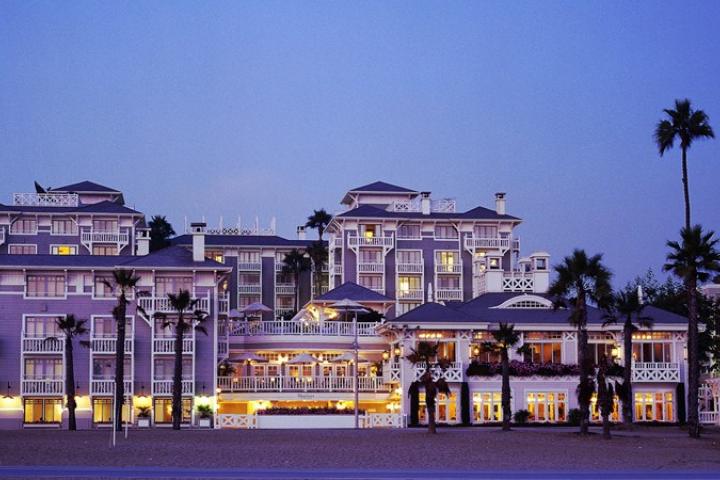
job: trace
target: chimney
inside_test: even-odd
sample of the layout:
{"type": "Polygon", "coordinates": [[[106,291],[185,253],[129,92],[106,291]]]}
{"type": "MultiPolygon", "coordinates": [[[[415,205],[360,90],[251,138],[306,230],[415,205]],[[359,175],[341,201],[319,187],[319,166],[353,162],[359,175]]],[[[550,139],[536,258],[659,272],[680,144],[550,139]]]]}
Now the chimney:
{"type": "Polygon", "coordinates": [[[301,225],[297,227],[297,236],[298,240],[305,240],[306,238],[306,230],[305,232],[306,227],[301,225]]]}
{"type": "Polygon", "coordinates": [[[430,193],[432,192],[421,192],[421,211],[423,215],[429,215],[431,212],[431,204],[430,193]]]}
{"type": "Polygon", "coordinates": [[[637,291],[638,301],[640,305],[643,305],[644,303],[644,296],[643,289],[641,285],[638,285],[637,287],[637,291]]]}
{"type": "Polygon", "coordinates": [[[505,215],[506,213],[506,206],[505,195],[507,195],[503,192],[499,192],[495,194],[496,204],[496,213],[499,215],[505,215]]]}
{"type": "Polygon", "coordinates": [[[193,262],[201,262],[205,260],[205,234],[206,222],[195,222],[190,224],[193,242],[192,245],[193,262]]]}
{"type": "Polygon", "coordinates": [[[140,256],[144,256],[149,254],[150,237],[150,229],[146,228],[137,228],[136,231],[136,255],[140,256]]]}

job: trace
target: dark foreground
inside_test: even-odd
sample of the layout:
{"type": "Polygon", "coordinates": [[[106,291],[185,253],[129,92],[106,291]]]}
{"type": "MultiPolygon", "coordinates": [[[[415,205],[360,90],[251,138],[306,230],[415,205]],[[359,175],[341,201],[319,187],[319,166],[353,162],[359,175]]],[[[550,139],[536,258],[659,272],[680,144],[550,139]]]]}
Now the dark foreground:
{"type": "Polygon", "coordinates": [[[530,428],[504,433],[494,428],[443,429],[434,437],[421,430],[309,430],[191,431],[153,430],[131,431],[128,441],[119,436],[116,448],[109,448],[109,431],[85,431],[77,432],[34,430],[0,432],[0,478],[19,478],[41,476],[61,478],[392,478],[558,478],[561,471],[566,478],[720,478],[720,434],[717,430],[707,431],[701,440],[693,440],[677,427],[648,427],[619,433],[608,442],[596,434],[582,438],[569,429],[530,428]]]}

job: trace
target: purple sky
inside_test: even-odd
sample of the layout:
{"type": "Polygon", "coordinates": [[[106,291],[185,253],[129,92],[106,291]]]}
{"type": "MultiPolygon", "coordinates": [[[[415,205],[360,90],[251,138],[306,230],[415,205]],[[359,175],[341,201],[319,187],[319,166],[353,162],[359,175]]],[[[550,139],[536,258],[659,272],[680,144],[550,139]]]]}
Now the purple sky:
{"type": "MultiPolygon", "coordinates": [[[[508,192],[508,211],[526,220],[519,232],[524,254],[541,248],[550,252],[555,263],[575,246],[602,253],[621,284],[650,267],[658,270],[664,260],[666,239],[676,236],[683,217],[678,150],[660,160],[651,137],[654,125],[675,98],[686,96],[707,112],[720,136],[720,2],[269,2],[4,2],[0,4],[0,201],[9,202],[12,191],[28,191],[36,179],[49,187],[90,178],[125,191],[129,203],[149,214],[167,214],[180,231],[184,216],[252,220],[257,214],[265,224],[275,214],[281,233],[290,236],[314,206],[336,211],[343,191],[378,179],[457,198],[460,207],[492,206],[494,191],[508,192]]],[[[699,143],[690,151],[690,179],[694,219],[716,230],[720,216],[716,198],[720,140],[699,143]]]]}

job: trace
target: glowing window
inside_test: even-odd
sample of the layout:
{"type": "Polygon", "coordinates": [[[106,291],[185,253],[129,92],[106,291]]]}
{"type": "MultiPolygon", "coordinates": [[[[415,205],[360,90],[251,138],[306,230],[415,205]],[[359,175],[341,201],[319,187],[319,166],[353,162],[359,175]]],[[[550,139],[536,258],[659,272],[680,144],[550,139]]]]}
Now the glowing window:
{"type": "Polygon", "coordinates": [[[53,245],[51,248],[51,254],[56,255],[77,255],[77,247],[74,245],[53,245]]]}

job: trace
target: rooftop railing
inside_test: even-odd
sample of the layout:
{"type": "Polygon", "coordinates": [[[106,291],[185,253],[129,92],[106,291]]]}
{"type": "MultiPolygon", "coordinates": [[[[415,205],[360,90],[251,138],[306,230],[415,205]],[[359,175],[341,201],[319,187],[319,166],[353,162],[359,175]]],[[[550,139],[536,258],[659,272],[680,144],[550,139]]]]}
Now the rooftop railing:
{"type": "MultiPolygon", "coordinates": [[[[257,336],[288,335],[311,336],[354,336],[354,322],[348,321],[289,321],[285,320],[267,321],[255,321],[242,321],[236,322],[233,326],[232,335],[243,336],[257,336]]],[[[358,336],[376,336],[375,331],[380,322],[357,322],[358,336]]]]}
{"type": "Polygon", "coordinates": [[[74,193],[13,193],[13,206],[39,207],[77,207],[79,204],[79,196],[74,193]]]}
{"type": "MultiPolygon", "coordinates": [[[[218,377],[218,387],[225,392],[281,392],[285,391],[292,392],[354,392],[354,378],[350,376],[335,377],[331,376],[303,376],[299,377],[281,376],[253,376],[249,377],[218,377]]],[[[388,392],[391,386],[384,384],[382,377],[358,377],[358,390],[362,392],[388,392]]]]}

